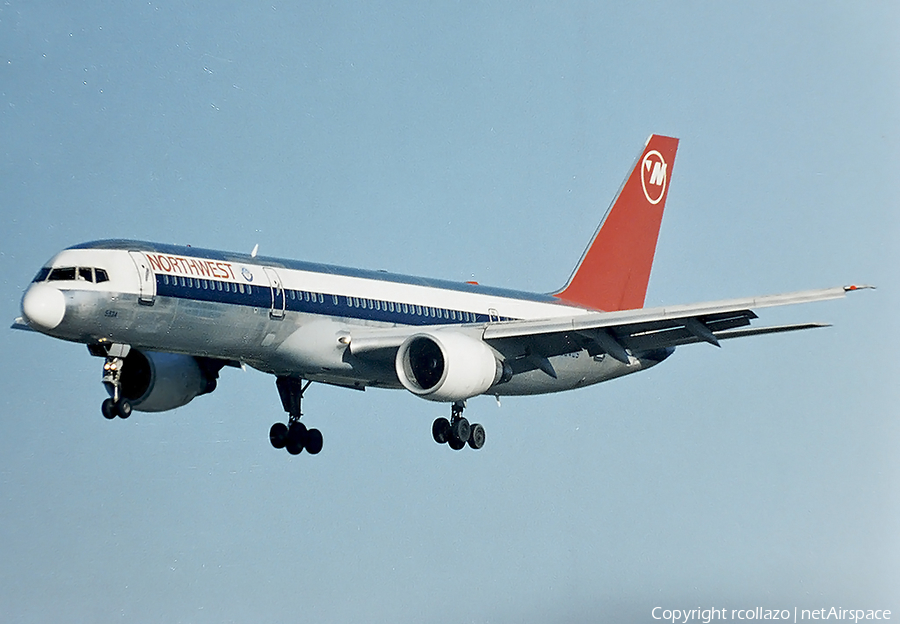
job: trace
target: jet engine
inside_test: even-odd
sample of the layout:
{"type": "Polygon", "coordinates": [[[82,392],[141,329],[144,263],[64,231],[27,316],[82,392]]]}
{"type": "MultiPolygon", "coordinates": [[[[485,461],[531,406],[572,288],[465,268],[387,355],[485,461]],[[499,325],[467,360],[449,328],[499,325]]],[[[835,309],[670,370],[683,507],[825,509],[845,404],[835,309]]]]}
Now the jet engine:
{"type": "Polygon", "coordinates": [[[197,396],[211,392],[215,389],[218,372],[221,368],[216,361],[199,360],[191,356],[132,349],[124,360],[121,376],[121,390],[123,398],[128,400],[134,409],[147,412],[157,412],[169,410],[185,405],[197,396]]]}
{"type": "Polygon", "coordinates": [[[441,332],[415,334],[406,339],[397,351],[395,368],[400,381],[407,390],[425,399],[442,402],[464,400],[482,393],[498,382],[508,381],[511,376],[509,366],[499,359],[492,349],[480,340],[459,332],[447,331],[441,332]]]}

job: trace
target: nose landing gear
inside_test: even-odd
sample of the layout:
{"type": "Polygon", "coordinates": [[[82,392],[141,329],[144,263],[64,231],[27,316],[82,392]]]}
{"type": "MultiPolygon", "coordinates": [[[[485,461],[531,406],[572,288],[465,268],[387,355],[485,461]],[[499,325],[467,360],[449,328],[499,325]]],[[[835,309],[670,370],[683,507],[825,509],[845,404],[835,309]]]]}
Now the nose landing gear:
{"type": "Polygon", "coordinates": [[[485,430],[481,424],[471,424],[462,414],[465,407],[465,401],[457,401],[452,404],[450,421],[442,417],[435,420],[432,427],[432,432],[435,442],[439,444],[446,444],[455,450],[461,450],[467,444],[473,449],[481,449],[485,442],[485,430]]]}
{"type": "Polygon", "coordinates": [[[132,414],[132,406],[129,401],[122,396],[122,388],[121,379],[124,360],[130,350],[130,345],[115,344],[109,347],[103,369],[102,383],[107,387],[111,397],[104,400],[101,406],[101,411],[104,417],[111,420],[117,417],[126,419],[132,414]]]}

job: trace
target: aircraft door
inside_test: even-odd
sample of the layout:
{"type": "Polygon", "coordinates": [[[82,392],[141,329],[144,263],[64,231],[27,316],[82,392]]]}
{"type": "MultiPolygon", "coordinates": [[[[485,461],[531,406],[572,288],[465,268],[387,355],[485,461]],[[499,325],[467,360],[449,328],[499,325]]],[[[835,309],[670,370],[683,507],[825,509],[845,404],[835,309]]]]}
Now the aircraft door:
{"type": "Polygon", "coordinates": [[[270,317],[274,319],[280,319],[284,317],[285,311],[285,291],[280,277],[274,268],[264,267],[264,272],[270,284],[271,300],[270,317]]]}
{"type": "Polygon", "coordinates": [[[135,265],[139,278],[139,303],[145,305],[153,305],[156,294],[156,277],[144,253],[136,251],[129,251],[130,256],[135,265]]]}

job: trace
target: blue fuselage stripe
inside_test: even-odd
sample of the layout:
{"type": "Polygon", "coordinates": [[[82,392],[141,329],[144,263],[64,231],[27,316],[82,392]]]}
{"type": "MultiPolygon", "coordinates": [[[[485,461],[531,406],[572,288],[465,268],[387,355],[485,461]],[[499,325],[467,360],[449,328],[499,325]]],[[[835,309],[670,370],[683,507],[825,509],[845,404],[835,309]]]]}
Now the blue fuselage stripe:
{"type": "MultiPolygon", "coordinates": [[[[375,321],[401,325],[427,325],[475,323],[483,323],[491,320],[484,314],[392,302],[378,301],[340,295],[299,291],[288,289],[274,293],[272,287],[248,285],[225,281],[167,275],[156,275],[156,296],[181,299],[287,311],[375,321]]],[[[494,320],[510,320],[506,316],[494,320]]]]}

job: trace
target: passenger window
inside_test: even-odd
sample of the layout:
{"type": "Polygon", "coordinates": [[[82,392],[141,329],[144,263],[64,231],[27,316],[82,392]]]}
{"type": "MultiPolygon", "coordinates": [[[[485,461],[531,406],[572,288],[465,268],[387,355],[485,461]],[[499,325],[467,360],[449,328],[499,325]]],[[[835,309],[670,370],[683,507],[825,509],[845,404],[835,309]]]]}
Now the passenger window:
{"type": "Polygon", "coordinates": [[[318,295],[318,301],[320,304],[324,303],[324,295],[320,293],[318,295]]]}
{"type": "Polygon", "coordinates": [[[68,267],[66,268],[60,268],[52,269],[48,278],[49,281],[75,281],[75,267],[68,267]]]}
{"type": "Polygon", "coordinates": [[[244,288],[243,284],[238,284],[239,293],[244,294],[244,288]]]}
{"type": "Polygon", "coordinates": [[[222,282],[217,281],[216,284],[216,290],[221,291],[223,290],[223,287],[222,282]]]}

